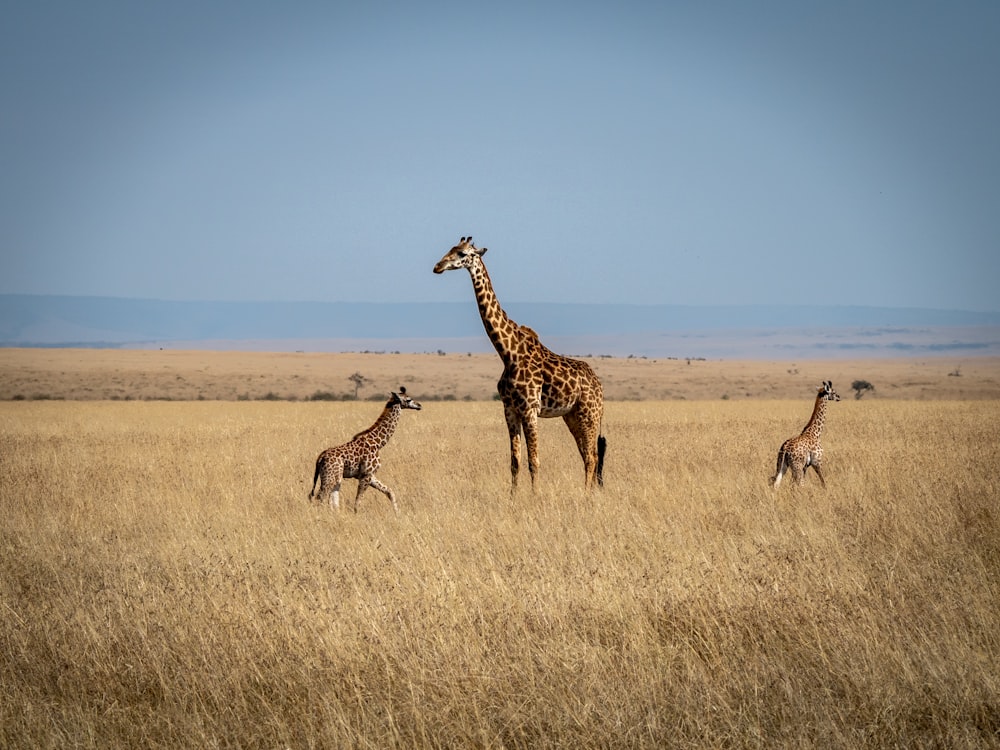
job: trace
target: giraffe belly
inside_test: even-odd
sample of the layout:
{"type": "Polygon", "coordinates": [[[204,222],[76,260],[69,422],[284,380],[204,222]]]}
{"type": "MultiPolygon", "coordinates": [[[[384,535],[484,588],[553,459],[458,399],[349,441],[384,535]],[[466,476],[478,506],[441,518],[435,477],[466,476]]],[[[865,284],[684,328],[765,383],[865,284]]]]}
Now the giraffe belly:
{"type": "Polygon", "coordinates": [[[563,417],[572,410],[573,406],[555,405],[542,405],[539,411],[539,416],[543,418],[563,417]]]}
{"type": "Polygon", "coordinates": [[[357,478],[363,475],[364,471],[363,472],[364,467],[361,463],[354,461],[345,462],[343,474],[345,478],[357,478]]]}

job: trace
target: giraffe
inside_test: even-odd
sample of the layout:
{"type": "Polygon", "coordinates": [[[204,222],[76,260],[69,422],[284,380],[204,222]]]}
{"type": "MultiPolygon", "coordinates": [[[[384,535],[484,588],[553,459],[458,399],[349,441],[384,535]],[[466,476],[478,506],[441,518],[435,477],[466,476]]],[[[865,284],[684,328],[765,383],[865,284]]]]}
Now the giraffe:
{"type": "Polygon", "coordinates": [[[321,504],[330,496],[331,509],[340,509],[339,492],[343,478],[358,478],[358,488],[354,503],[354,512],[357,512],[359,500],[369,485],[386,495],[398,515],[398,506],[393,491],[374,476],[381,464],[379,452],[388,442],[394,433],[403,409],[421,410],[421,404],[413,400],[407,395],[404,387],[400,387],[399,392],[392,392],[381,414],[372,426],[356,435],[345,444],[324,450],[317,457],[312,489],[309,495],[310,500],[317,499],[321,504]],[[316,487],[318,479],[321,483],[317,492],[316,487]]]}
{"type": "Polygon", "coordinates": [[[528,466],[534,489],[538,471],[538,418],[562,417],[574,438],[584,463],[586,488],[603,484],[603,466],[607,440],[600,433],[604,408],[602,384],[587,362],[556,354],[543,345],[535,331],[510,319],[499,303],[482,257],[487,251],[487,247],[477,248],[471,236],[461,238],[459,243],[448,251],[433,268],[435,274],[462,268],[469,271],[484,328],[503,363],[503,372],[497,386],[502,401],[509,434],[511,458],[512,494],[516,490],[519,472],[522,434],[527,448],[528,466]]]}
{"type": "Polygon", "coordinates": [[[831,381],[824,381],[818,389],[813,412],[801,434],[785,441],[780,448],[777,456],[776,473],[772,479],[774,488],[778,487],[786,470],[791,467],[793,477],[799,485],[804,485],[805,470],[811,465],[825,488],[825,481],[821,472],[821,464],[823,453],[820,440],[824,424],[827,402],[832,401],[840,401],[840,396],[833,389],[831,381]]]}

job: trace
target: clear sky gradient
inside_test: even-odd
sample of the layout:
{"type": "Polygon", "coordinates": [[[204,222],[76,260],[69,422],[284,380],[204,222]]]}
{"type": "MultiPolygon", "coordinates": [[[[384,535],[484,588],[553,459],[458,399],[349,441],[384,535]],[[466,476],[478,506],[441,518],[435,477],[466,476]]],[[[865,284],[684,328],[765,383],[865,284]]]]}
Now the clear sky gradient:
{"type": "Polygon", "coordinates": [[[502,301],[907,306],[996,311],[1000,303],[1000,2],[691,2],[629,3],[139,2],[17,2],[6,7],[0,33],[0,293],[65,294],[189,300],[472,301],[467,274],[432,275],[433,263],[465,233],[491,249],[485,258],[502,301]]]}

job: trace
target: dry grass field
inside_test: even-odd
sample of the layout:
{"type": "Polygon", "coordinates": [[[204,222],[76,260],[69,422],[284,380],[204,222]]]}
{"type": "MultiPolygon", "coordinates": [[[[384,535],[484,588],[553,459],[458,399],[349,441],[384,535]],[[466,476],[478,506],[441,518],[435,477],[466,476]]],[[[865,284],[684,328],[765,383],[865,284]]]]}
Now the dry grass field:
{"type": "MultiPolygon", "coordinates": [[[[381,400],[401,383],[423,399],[492,400],[502,367],[496,354],[293,353],[0,348],[0,401],[13,399],[120,400],[306,400],[318,393],[338,397],[355,396],[351,376],[359,372],[365,379],[358,398],[381,400]]],[[[609,401],[735,399],[805,399],[822,380],[832,380],[843,397],[853,396],[849,386],[856,380],[867,380],[877,388],[864,399],[951,400],[1000,399],[1000,358],[845,360],[788,362],[621,358],[589,357],[588,361],[601,378],[609,401]]]]}
{"type": "MultiPolygon", "coordinates": [[[[864,363],[831,372],[813,364],[663,363],[662,375],[627,386],[617,382],[653,363],[596,361],[616,398],[606,406],[607,487],[584,493],[581,462],[560,419],[543,421],[539,487],[510,497],[505,427],[483,383],[468,386],[469,402],[458,370],[466,357],[426,355],[449,363],[450,373],[433,375],[413,360],[352,361],[339,371],[334,356],[305,355],[300,370],[232,367],[223,359],[162,352],[163,372],[128,352],[104,353],[103,370],[67,364],[61,380],[2,351],[3,391],[0,424],[0,746],[41,748],[730,747],[912,747],[983,748],[1000,746],[1000,398],[996,393],[996,363],[968,363],[953,377],[950,366],[864,363]],[[400,497],[399,517],[371,490],[357,514],[312,506],[306,500],[316,454],[373,423],[381,403],[306,401],[315,389],[348,390],[354,370],[373,377],[380,392],[403,382],[414,397],[456,395],[457,402],[425,401],[421,412],[404,412],[379,475],[400,497]],[[825,436],[827,490],[809,472],[805,487],[768,488],[777,446],[802,428],[811,412],[813,387],[830,377],[846,399],[830,405],[825,436]],[[928,382],[978,390],[965,401],[922,392],[928,382]],[[877,393],[855,401],[846,382],[859,377],[876,383],[877,393]],[[277,390],[297,401],[236,401],[277,390]],[[32,400],[34,395],[130,400],[32,400]],[[215,377],[185,385],[199,365],[215,377]],[[712,367],[725,379],[697,381],[712,367]]],[[[356,483],[344,482],[349,509],[356,483]]],[[[56,360],[75,353],[39,352],[56,360]]]]}

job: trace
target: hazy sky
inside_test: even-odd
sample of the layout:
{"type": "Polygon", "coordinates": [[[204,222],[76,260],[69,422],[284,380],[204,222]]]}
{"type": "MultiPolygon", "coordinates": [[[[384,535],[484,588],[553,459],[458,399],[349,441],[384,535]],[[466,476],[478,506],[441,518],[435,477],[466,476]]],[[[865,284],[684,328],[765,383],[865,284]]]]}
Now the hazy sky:
{"type": "Polygon", "coordinates": [[[482,247],[501,301],[713,304],[788,303],[1000,310],[1000,2],[954,2],[471,2],[33,2],[21,1],[5,8],[0,38],[0,293],[51,293],[190,300],[471,301],[471,285],[465,272],[434,276],[431,267],[461,235],[472,234],[482,247]]]}

